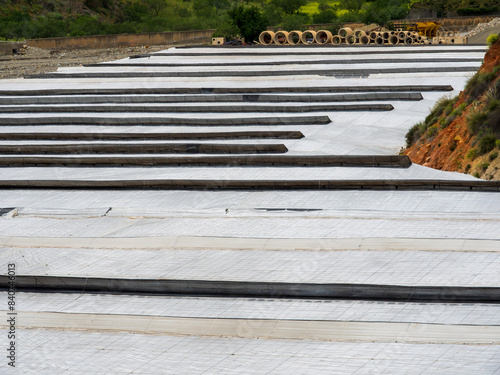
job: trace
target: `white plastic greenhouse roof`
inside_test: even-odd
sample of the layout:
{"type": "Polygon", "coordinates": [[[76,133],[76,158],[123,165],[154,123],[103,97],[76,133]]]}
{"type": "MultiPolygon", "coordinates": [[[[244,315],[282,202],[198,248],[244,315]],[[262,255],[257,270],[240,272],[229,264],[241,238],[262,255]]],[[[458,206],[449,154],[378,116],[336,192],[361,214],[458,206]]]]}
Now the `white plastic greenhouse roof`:
{"type": "MultiPolygon", "coordinates": [[[[426,117],[439,98],[456,96],[483,62],[485,46],[429,46],[281,48],[212,47],[178,48],[97,65],[58,69],[56,73],[0,81],[0,249],[2,301],[7,301],[7,264],[16,264],[18,355],[16,370],[23,374],[265,374],[270,373],[335,374],[495,374],[500,372],[500,184],[453,172],[445,172],[414,164],[399,154],[409,128],[426,117]]],[[[4,338],[8,332],[6,309],[0,327],[4,338]]]]}

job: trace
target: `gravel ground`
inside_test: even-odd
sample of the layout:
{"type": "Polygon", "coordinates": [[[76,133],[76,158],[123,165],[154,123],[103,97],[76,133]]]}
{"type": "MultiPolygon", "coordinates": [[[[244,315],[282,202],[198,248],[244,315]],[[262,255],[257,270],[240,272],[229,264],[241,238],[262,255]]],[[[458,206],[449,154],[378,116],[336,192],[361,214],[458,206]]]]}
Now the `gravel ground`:
{"type": "MultiPolygon", "coordinates": [[[[26,75],[43,73],[56,71],[60,67],[79,66],[84,64],[88,64],[115,60],[125,58],[135,54],[155,52],[160,51],[173,46],[165,45],[159,46],[126,47],[120,48],[98,49],[62,50],[47,50],[34,47],[27,47],[25,55],[0,56],[0,79],[21,78],[26,75]]],[[[179,43],[174,46],[179,46],[179,43]]]]}

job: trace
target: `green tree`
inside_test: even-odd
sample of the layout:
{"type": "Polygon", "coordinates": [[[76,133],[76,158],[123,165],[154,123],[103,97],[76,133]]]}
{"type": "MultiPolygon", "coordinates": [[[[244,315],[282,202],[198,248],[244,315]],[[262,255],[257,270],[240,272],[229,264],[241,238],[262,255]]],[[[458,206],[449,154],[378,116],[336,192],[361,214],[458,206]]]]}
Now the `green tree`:
{"type": "Polygon", "coordinates": [[[313,22],[318,24],[327,23],[333,23],[337,18],[336,12],[332,9],[327,9],[325,10],[324,10],[319,13],[313,15],[313,22]]]}
{"type": "Polygon", "coordinates": [[[66,19],[68,31],[70,36],[98,35],[106,33],[106,29],[104,25],[100,22],[98,18],[94,16],[83,15],[73,18],[66,19]]]}
{"type": "Polygon", "coordinates": [[[142,22],[148,15],[148,9],[145,5],[135,2],[128,2],[123,9],[123,18],[119,22],[142,22]]]}
{"type": "Polygon", "coordinates": [[[283,18],[284,18],[285,14],[282,8],[276,6],[275,4],[271,3],[267,3],[263,8],[263,14],[264,18],[268,20],[268,24],[271,25],[277,25],[281,24],[283,18]]]}
{"type": "Polygon", "coordinates": [[[61,15],[57,13],[51,13],[46,16],[41,16],[37,18],[34,22],[36,32],[35,33],[35,38],[41,38],[60,37],[67,36],[68,32],[67,31],[66,23],[61,15]]]}
{"type": "Polygon", "coordinates": [[[166,6],[165,0],[144,0],[144,2],[146,6],[156,17],[160,15],[161,10],[165,8],[166,6]]]}
{"type": "Polygon", "coordinates": [[[212,37],[223,37],[227,40],[231,40],[236,38],[239,34],[239,30],[237,26],[235,25],[230,17],[226,15],[226,16],[221,17],[217,25],[216,31],[213,33],[212,37]]]}
{"type": "Polygon", "coordinates": [[[259,34],[266,29],[267,21],[260,12],[258,8],[254,6],[246,8],[242,4],[230,10],[228,14],[231,18],[234,24],[238,28],[240,36],[244,37],[246,42],[251,42],[258,38],[259,34]]]}
{"type": "Polygon", "coordinates": [[[284,13],[287,14],[291,15],[297,13],[301,7],[307,4],[307,0],[271,0],[271,3],[280,8],[283,9],[284,13]]]}
{"type": "Polygon", "coordinates": [[[363,18],[363,22],[367,24],[374,23],[381,25],[387,24],[390,20],[395,19],[401,19],[405,17],[409,12],[410,4],[408,0],[377,0],[366,4],[365,11],[363,18]]]}
{"type": "Polygon", "coordinates": [[[209,0],[210,4],[215,8],[216,14],[220,14],[218,13],[222,10],[228,9],[230,5],[230,1],[228,0],[209,0]]]}
{"type": "Polygon", "coordinates": [[[342,2],[341,3],[340,8],[348,10],[350,13],[354,13],[356,14],[360,13],[362,8],[366,1],[362,0],[346,0],[342,2]]]}
{"type": "Polygon", "coordinates": [[[318,3],[318,8],[320,11],[320,13],[329,10],[333,10],[332,6],[329,4],[328,0],[319,0],[318,3]]]}
{"type": "Polygon", "coordinates": [[[216,10],[215,9],[212,5],[210,0],[194,0],[193,5],[193,9],[196,14],[199,18],[203,18],[207,19],[212,18],[216,10]]]}
{"type": "Polygon", "coordinates": [[[304,25],[309,23],[309,18],[307,15],[301,14],[294,14],[292,15],[285,15],[282,20],[281,26],[282,26],[284,30],[300,30],[302,29],[304,25]]]}

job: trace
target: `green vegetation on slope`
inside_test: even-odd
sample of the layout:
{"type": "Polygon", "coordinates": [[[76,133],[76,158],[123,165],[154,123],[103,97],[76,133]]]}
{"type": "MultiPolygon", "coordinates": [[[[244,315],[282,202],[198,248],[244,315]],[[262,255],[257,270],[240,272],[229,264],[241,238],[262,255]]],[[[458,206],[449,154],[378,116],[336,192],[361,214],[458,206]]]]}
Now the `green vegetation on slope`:
{"type": "Polygon", "coordinates": [[[406,136],[406,148],[405,152],[414,162],[445,170],[457,170],[487,179],[500,179],[500,165],[498,155],[500,148],[500,40],[494,37],[490,40],[496,40],[491,45],[481,69],[468,80],[463,92],[455,98],[443,98],[439,100],[424,121],[418,123],[411,127],[406,136]]]}

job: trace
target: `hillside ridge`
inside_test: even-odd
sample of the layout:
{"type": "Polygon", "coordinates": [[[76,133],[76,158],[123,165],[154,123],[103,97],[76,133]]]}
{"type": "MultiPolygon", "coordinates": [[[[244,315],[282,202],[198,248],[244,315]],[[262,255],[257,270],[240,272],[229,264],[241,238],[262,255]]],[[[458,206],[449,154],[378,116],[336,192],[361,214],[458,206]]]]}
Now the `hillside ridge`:
{"type": "Polygon", "coordinates": [[[441,98],[424,121],[414,125],[407,134],[407,147],[403,152],[415,163],[429,167],[446,171],[455,171],[470,174],[476,177],[488,180],[500,180],[500,160],[498,156],[500,149],[500,40],[496,40],[485,54],[484,62],[478,72],[469,79],[464,90],[455,98],[441,98]]]}

